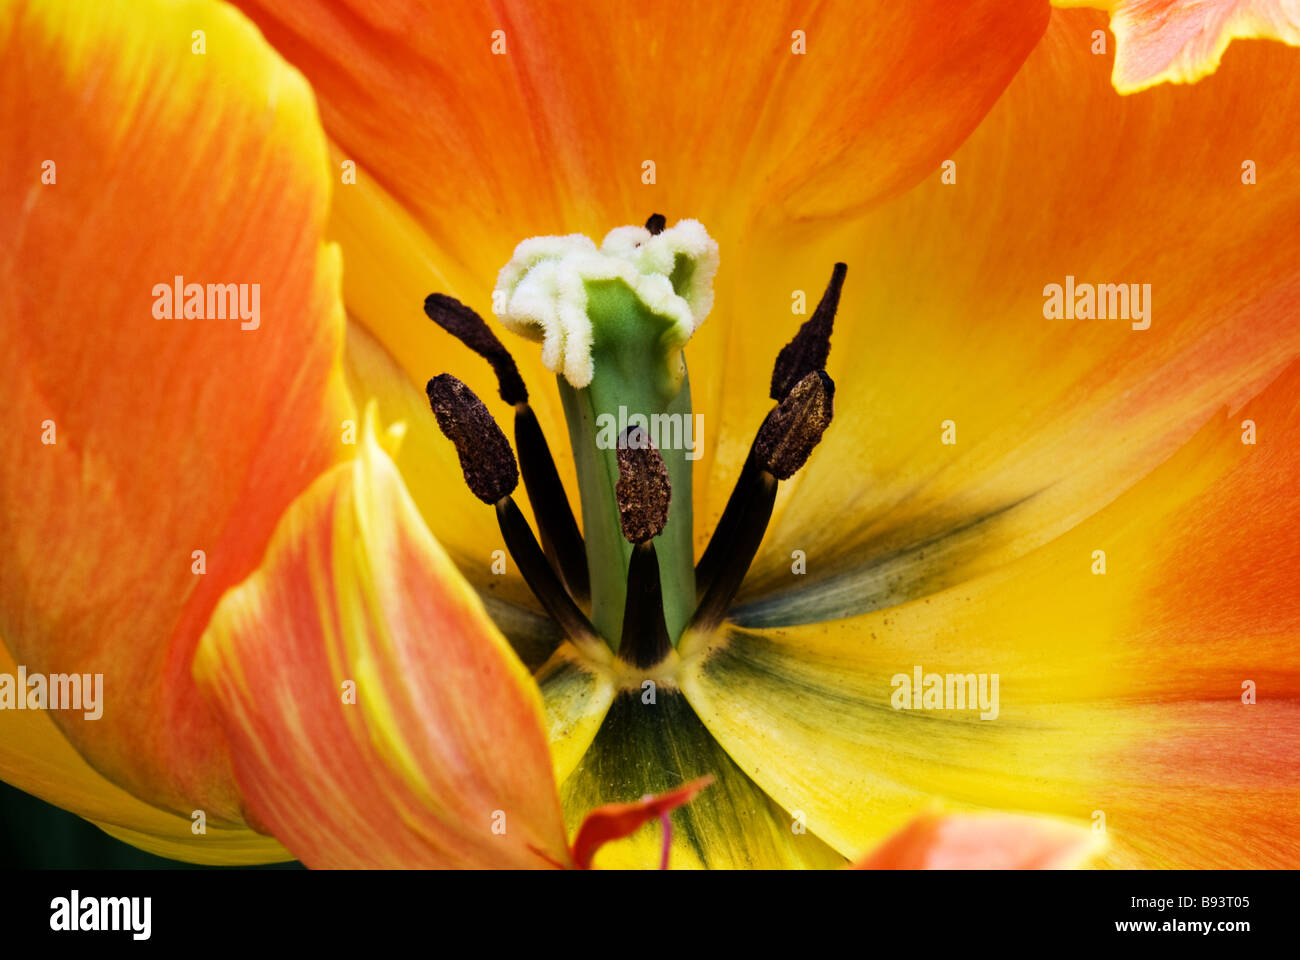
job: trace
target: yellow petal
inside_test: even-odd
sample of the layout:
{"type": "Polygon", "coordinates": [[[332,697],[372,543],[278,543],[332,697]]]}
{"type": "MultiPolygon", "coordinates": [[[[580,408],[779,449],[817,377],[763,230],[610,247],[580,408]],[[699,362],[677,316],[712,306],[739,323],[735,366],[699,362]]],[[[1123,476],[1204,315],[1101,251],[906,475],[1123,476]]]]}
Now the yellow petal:
{"type": "MultiPolygon", "coordinates": [[[[621,692],[614,700],[597,736],[561,789],[569,831],[575,832],[589,811],[604,804],[633,802],[648,794],[661,794],[703,776],[712,775],[716,782],[685,806],[673,811],[670,868],[758,868],[843,866],[844,861],[806,826],[800,808],[784,809],[770,798],[736,765],[705,728],[680,693],[667,685],[621,692]]],[[[648,823],[630,837],[604,846],[594,860],[598,868],[655,868],[660,862],[662,835],[659,823],[648,823]]]]}
{"type": "Polygon", "coordinates": [[[556,783],[563,783],[580,763],[598,733],[617,692],[615,674],[581,656],[571,643],[565,643],[535,676],[546,707],[548,737],[552,754],[556,783]]]}
{"type": "Polygon", "coordinates": [[[1300,435],[1299,364],[1232,417],[1221,413],[1182,450],[1118,500],[1068,533],[993,572],[909,603],[828,623],[765,629],[727,628],[714,637],[690,635],[682,641],[683,689],[701,719],[739,765],[783,807],[806,809],[809,828],[847,855],[878,842],[937,797],[963,808],[1047,813],[1104,827],[1114,842],[1106,862],[1129,865],[1207,867],[1295,865],[1300,852],[1286,815],[1300,799],[1295,736],[1300,694],[1288,663],[1300,629],[1295,572],[1300,566],[1293,491],[1300,480],[1300,460],[1288,438],[1300,435]],[[915,671],[940,677],[947,698],[916,708],[915,671]],[[1266,426],[1269,448],[1242,443],[1242,416],[1266,426]],[[968,676],[986,702],[974,707],[968,676]]]}

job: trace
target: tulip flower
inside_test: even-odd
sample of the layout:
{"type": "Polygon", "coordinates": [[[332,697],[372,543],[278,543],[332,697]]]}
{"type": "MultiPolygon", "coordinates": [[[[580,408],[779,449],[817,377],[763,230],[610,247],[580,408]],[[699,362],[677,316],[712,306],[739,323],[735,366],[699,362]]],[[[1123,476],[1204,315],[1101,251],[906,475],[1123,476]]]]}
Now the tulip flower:
{"type": "Polygon", "coordinates": [[[743,13],[720,6],[240,0],[0,0],[0,382],[6,386],[0,494],[0,675],[45,678],[45,694],[103,677],[100,716],[0,687],[0,777],[148,851],[210,864],[300,859],[312,866],[1265,866],[1296,865],[1296,684],[1288,663],[1300,630],[1296,521],[1300,146],[1279,118],[1297,103],[1295,19],[1286,3],[1109,3],[1104,14],[1032,2],[779,4],[743,13]]]}

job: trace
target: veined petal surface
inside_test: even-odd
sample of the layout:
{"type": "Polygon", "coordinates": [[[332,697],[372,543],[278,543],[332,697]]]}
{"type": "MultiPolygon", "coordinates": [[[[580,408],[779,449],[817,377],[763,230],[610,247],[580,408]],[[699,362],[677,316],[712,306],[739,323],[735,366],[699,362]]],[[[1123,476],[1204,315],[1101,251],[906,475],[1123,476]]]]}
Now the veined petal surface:
{"type": "Polygon", "coordinates": [[[1294,491],[1300,479],[1300,364],[1294,364],[1259,396],[1233,412],[1222,411],[1178,453],[1110,505],[1064,535],[995,571],[912,602],[835,621],[782,628],[725,628],[714,636],[683,639],[683,691],[701,719],[740,767],[785,808],[807,810],[809,828],[848,856],[879,841],[937,798],[967,808],[1045,813],[1102,826],[1112,842],[1104,861],[1113,865],[1197,867],[1294,866],[1300,859],[1292,821],[1300,793],[1300,756],[1295,735],[1300,699],[1294,652],[1300,632],[1300,552],[1294,491]],[[937,676],[934,699],[924,691],[937,676]]]}
{"type": "MultiPolygon", "coordinates": [[[[809,623],[887,608],[979,576],[1058,536],[1115,499],[1185,443],[1224,405],[1238,407],[1268,384],[1300,351],[1300,230],[1300,142],[1277,117],[1300,108],[1300,52],[1275,44],[1244,45],[1208,82],[1119,97],[1109,84],[1107,57],[1090,53],[1090,29],[1104,22],[1093,10],[1055,10],[1046,36],[981,126],[954,155],[956,183],[943,183],[942,172],[838,234],[822,234],[806,248],[820,254],[818,266],[769,257],[741,267],[753,281],[750,313],[789,301],[791,289],[820,290],[833,259],[850,260],[827,371],[836,381],[835,421],[805,468],[783,487],[771,528],[740,598],[737,622],[754,627],[809,623]],[[1052,315],[1053,284],[1064,292],[1073,283],[1075,314],[1052,315]],[[794,550],[806,555],[806,574],[791,571],[794,550]]],[[[721,452],[697,484],[724,498],[768,401],[754,380],[792,330],[757,322],[726,345],[727,417],[713,427],[721,452]]],[[[722,505],[712,499],[700,520],[706,531],[722,505]]]]}
{"type": "Polygon", "coordinates": [[[235,769],[252,821],[281,840],[296,856],[313,867],[541,867],[568,863],[568,848],[543,728],[541,699],[530,676],[488,617],[476,595],[429,533],[392,462],[368,429],[359,458],[322,476],[287,512],[257,573],[222,599],[198,652],[195,675],[233,744],[235,769]]]}
{"type": "MultiPolygon", "coordinates": [[[[144,800],[185,816],[202,807],[211,824],[238,824],[238,799],[223,738],[189,679],[193,649],[222,592],[256,567],[281,511],[314,477],[350,449],[340,444],[342,422],[353,415],[339,366],[343,328],[337,252],[321,243],[329,199],[325,142],[310,89],[235,9],[217,2],[10,0],[0,5],[0,337],[0,380],[5,386],[5,410],[0,422],[0,631],[16,662],[37,673],[103,673],[103,717],[85,721],[75,710],[49,713],[68,740],[103,775],[144,800]]],[[[69,801],[52,782],[40,794],[55,803],[69,801]]],[[[14,737],[7,712],[0,716],[0,737],[14,737]]]]}

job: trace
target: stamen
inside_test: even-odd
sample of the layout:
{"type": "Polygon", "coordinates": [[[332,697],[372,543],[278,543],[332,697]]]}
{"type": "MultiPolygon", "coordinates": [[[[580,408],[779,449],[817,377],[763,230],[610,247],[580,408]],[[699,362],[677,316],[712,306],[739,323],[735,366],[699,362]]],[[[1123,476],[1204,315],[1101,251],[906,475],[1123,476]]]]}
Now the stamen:
{"type": "Polygon", "coordinates": [[[753,496],[760,473],[751,442],[751,448],[721,516],[710,539],[695,568],[697,596],[702,596],[713,582],[726,559],[743,518],[746,505],[753,496]]]}
{"type": "Polygon", "coordinates": [[[488,361],[496,374],[501,399],[515,406],[515,439],[518,450],[518,460],[525,487],[536,518],[544,553],[563,578],[578,602],[587,602],[590,590],[586,553],[581,534],[561,482],[548,444],[528,400],[528,392],[511,355],[476,311],[447,295],[435,293],[426,297],[425,313],[445,330],[488,361]]]}
{"type": "Polygon", "coordinates": [[[671,495],[667,472],[661,456],[641,427],[633,427],[620,434],[617,456],[620,478],[615,487],[624,537],[636,545],[630,561],[619,655],[621,659],[643,669],[654,666],[666,657],[672,646],[664,617],[662,589],[658,559],[653,540],[666,525],[671,495]]]}
{"type": "Polygon", "coordinates": [[[753,449],[757,463],[780,480],[787,479],[800,469],[818,443],[832,419],[834,384],[825,371],[819,369],[808,374],[800,380],[765,421],[754,442],[753,449]]]}
{"type": "Polygon", "coordinates": [[[534,595],[570,638],[582,644],[600,643],[594,628],[566,591],[549,563],[511,494],[518,484],[519,475],[509,442],[481,400],[463,383],[449,374],[443,374],[429,381],[426,391],[440,430],[455,445],[467,485],[481,501],[495,506],[501,531],[509,552],[534,595]]]}
{"type": "Polygon", "coordinates": [[[517,485],[519,477],[516,462],[508,441],[482,402],[466,385],[450,374],[442,374],[428,381],[426,392],[441,431],[455,445],[465,481],[474,495],[487,504],[494,504],[511,494],[517,485]]]}
{"type": "Polygon", "coordinates": [[[637,545],[633,550],[630,562],[621,638],[618,654],[621,660],[646,670],[661,662],[673,647],[663,613],[663,600],[658,557],[652,540],[637,545]]]}
{"type": "Polygon", "coordinates": [[[424,308],[430,319],[488,361],[497,377],[500,396],[508,404],[515,405],[528,402],[528,392],[511,355],[476,311],[451,297],[440,293],[432,293],[425,299],[424,308]]]}
{"type": "Polygon", "coordinates": [[[719,541],[720,524],[710,545],[720,542],[716,571],[704,592],[692,623],[697,629],[712,630],[718,626],[727,613],[756,554],[771,518],[778,481],[788,479],[805,463],[832,420],[834,384],[824,370],[816,370],[800,380],[781,403],[768,415],[753,444],[747,469],[751,470],[750,478],[738,483],[733,496],[736,518],[726,540],[719,541]]]}
{"type": "Polygon", "coordinates": [[[754,482],[745,493],[740,516],[734,536],[727,543],[728,551],[713,580],[703,594],[692,620],[692,628],[710,631],[716,628],[726,615],[759,548],[772,514],[777,488],[777,481],[773,474],[761,468],[756,470],[754,482]]]}
{"type": "MultiPolygon", "coordinates": [[[[831,331],[847,270],[846,263],[836,263],[827,287],[813,314],[800,328],[793,339],[781,350],[775,363],[771,381],[770,396],[778,402],[783,401],[793,388],[809,374],[825,367],[829,355],[831,331]]],[[[756,494],[759,468],[755,460],[755,446],[777,410],[773,409],[768,415],[755,438],[743,468],[710,540],[695,567],[697,594],[703,596],[728,558],[732,544],[738,534],[746,506],[756,494]]]]}
{"type": "Polygon", "coordinates": [[[779,353],[773,370],[770,392],[771,399],[780,402],[796,384],[811,372],[825,368],[829,353],[832,328],[847,270],[846,263],[836,263],[827,287],[812,316],[802,324],[795,336],[779,353]]]}
{"type": "Polygon", "coordinates": [[[666,525],[671,497],[671,489],[666,468],[658,450],[654,447],[644,429],[635,426],[623,431],[618,440],[617,460],[620,474],[615,490],[623,532],[626,539],[633,544],[642,544],[658,536],[666,525]]]}
{"type": "Polygon", "coordinates": [[[645,224],[645,228],[652,236],[660,234],[666,227],[666,217],[658,213],[654,213],[648,218],[645,224]]]}
{"type": "Polygon", "coordinates": [[[525,518],[512,497],[507,496],[496,503],[498,522],[508,550],[532,592],[569,638],[582,645],[603,646],[594,626],[566,591],[545,556],[525,518]]]}
{"type": "Polygon", "coordinates": [[[515,407],[515,435],[520,466],[526,490],[536,518],[545,555],[562,576],[574,598],[580,603],[586,603],[590,595],[590,585],[585,545],[543,432],[530,405],[522,402],[515,407]]]}

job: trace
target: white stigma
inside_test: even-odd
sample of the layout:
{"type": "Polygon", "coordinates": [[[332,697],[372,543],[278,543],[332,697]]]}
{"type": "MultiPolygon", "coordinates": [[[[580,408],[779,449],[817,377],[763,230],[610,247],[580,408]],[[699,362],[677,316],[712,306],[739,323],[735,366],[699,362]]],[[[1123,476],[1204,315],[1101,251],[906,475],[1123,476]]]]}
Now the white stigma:
{"type": "Polygon", "coordinates": [[[699,222],[688,218],[654,236],[644,227],[628,226],[611,229],[598,249],[588,237],[578,234],[529,238],[519,243],[509,263],[501,269],[493,296],[493,311],[508,330],[542,343],[542,360],[547,369],[563,376],[576,390],[589,386],[594,372],[592,349],[593,329],[588,313],[587,282],[622,280],[648,312],[667,319],[671,325],[663,346],[669,351],[683,347],[711,310],[713,298],[712,282],[718,266],[718,246],[699,222]],[[681,257],[688,261],[689,275],[678,292],[669,280],[681,257]]]}

